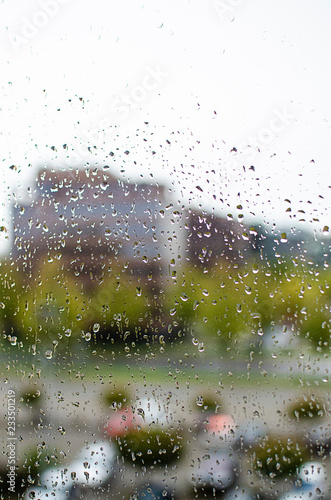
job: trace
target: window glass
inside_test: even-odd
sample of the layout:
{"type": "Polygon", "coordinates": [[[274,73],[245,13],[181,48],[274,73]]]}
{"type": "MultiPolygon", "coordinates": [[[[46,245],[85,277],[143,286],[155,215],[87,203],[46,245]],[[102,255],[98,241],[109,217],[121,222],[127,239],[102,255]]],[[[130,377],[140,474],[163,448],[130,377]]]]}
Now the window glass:
{"type": "Polygon", "coordinates": [[[1,43],[1,168],[0,343],[2,412],[1,498],[201,499],[330,499],[329,347],[331,323],[330,260],[330,94],[329,89],[330,5],[327,1],[215,0],[152,1],[60,0],[1,0],[0,5],[1,43]]]}

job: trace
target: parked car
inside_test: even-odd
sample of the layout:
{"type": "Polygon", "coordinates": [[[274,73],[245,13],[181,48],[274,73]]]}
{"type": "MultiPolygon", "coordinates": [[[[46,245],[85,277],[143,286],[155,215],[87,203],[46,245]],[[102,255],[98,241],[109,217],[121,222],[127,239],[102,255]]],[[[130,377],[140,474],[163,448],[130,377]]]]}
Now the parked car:
{"type": "Polygon", "coordinates": [[[255,500],[255,498],[253,494],[250,490],[236,487],[237,488],[233,488],[227,492],[223,498],[223,500],[255,500]]]}
{"type": "Polygon", "coordinates": [[[231,451],[227,452],[223,449],[218,450],[213,450],[207,453],[202,457],[192,475],[192,481],[195,488],[207,490],[215,490],[219,492],[225,492],[235,484],[236,478],[236,464],[234,460],[231,456],[231,451]]]}
{"type": "Polygon", "coordinates": [[[238,451],[242,450],[246,450],[254,446],[263,439],[267,432],[267,425],[260,422],[247,421],[240,424],[236,426],[235,433],[235,439],[234,448],[238,451]]]}
{"type": "Polygon", "coordinates": [[[161,483],[152,482],[146,485],[142,485],[138,490],[137,495],[137,500],[175,500],[174,493],[170,491],[161,483]]]}
{"type": "Polygon", "coordinates": [[[30,499],[39,500],[47,500],[51,499],[62,500],[70,500],[71,496],[70,491],[62,490],[56,487],[52,487],[43,485],[44,486],[34,486],[30,487],[24,491],[23,496],[23,500],[32,500],[30,499]]]}
{"type": "Polygon", "coordinates": [[[41,486],[29,487],[24,493],[23,499],[29,499],[33,498],[41,500],[52,498],[60,500],[69,500],[76,497],[81,487],[88,488],[92,488],[100,486],[110,480],[113,475],[116,453],[111,443],[100,441],[88,445],[79,451],[76,457],[68,466],[60,468],[52,468],[45,471],[41,476],[40,480],[41,486]]]}
{"type": "Polygon", "coordinates": [[[132,407],[127,407],[113,412],[109,418],[105,426],[106,434],[112,438],[120,437],[126,434],[127,432],[137,428],[138,426],[142,428],[147,427],[151,424],[155,424],[158,426],[169,426],[171,417],[169,414],[168,409],[165,405],[153,398],[142,398],[135,403],[132,407]]]}
{"type": "Polygon", "coordinates": [[[318,453],[320,456],[324,455],[328,456],[330,452],[331,444],[331,437],[330,428],[331,426],[329,422],[328,424],[323,424],[316,426],[311,427],[306,431],[305,436],[305,441],[307,445],[314,453],[318,453]]]}
{"type": "Polygon", "coordinates": [[[235,422],[231,415],[227,414],[220,414],[210,413],[205,415],[198,425],[198,438],[200,443],[205,447],[217,448],[223,447],[227,447],[235,441],[236,433],[236,427],[235,422]]]}
{"type": "Polygon", "coordinates": [[[113,474],[116,456],[116,452],[113,446],[108,442],[99,441],[88,445],[78,453],[76,458],[68,467],[71,477],[75,485],[91,487],[99,486],[108,481],[109,481],[113,474]]]}
{"type": "Polygon", "coordinates": [[[302,465],[298,474],[299,486],[293,488],[287,493],[281,497],[281,500],[328,500],[331,496],[328,481],[327,470],[325,465],[319,462],[308,462],[302,465]]]}
{"type": "Polygon", "coordinates": [[[132,430],[142,423],[143,421],[141,417],[133,412],[131,408],[122,408],[124,409],[119,409],[112,413],[105,425],[105,431],[108,436],[113,439],[125,435],[128,431],[132,430]]]}
{"type": "Polygon", "coordinates": [[[40,478],[40,486],[33,486],[24,491],[23,499],[30,499],[32,498],[38,500],[38,499],[42,500],[50,498],[55,498],[61,500],[69,500],[71,497],[71,493],[74,483],[69,472],[68,468],[52,467],[43,472],[40,478]]]}

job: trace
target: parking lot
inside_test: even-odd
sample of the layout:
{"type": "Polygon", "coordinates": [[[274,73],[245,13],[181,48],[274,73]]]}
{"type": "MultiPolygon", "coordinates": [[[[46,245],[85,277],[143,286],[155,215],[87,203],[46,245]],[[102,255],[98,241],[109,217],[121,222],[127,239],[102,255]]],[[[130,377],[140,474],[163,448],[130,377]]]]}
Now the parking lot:
{"type": "MultiPolygon", "coordinates": [[[[280,478],[260,477],[254,472],[252,449],[262,437],[268,434],[288,437],[294,441],[307,435],[310,428],[316,427],[316,421],[299,423],[288,417],[287,408],[300,392],[297,387],[274,383],[248,383],[234,373],[231,383],[212,383],[176,384],[176,380],[160,383],[129,381],[126,386],[130,393],[128,405],[135,414],[142,413],[144,418],[136,421],[143,428],[153,429],[158,426],[167,432],[171,429],[180,436],[182,448],[179,458],[165,464],[153,463],[146,466],[124,457],[118,445],[118,438],[107,435],[106,426],[119,414],[119,409],[105,405],[104,394],[115,381],[110,384],[100,383],[100,379],[71,381],[45,378],[37,382],[43,392],[38,405],[18,403],[17,429],[18,437],[17,448],[18,462],[22,465],[34,450],[39,450],[41,460],[49,460],[48,467],[69,468],[81,451],[95,443],[111,444],[114,454],[110,472],[102,484],[89,482],[73,489],[67,498],[148,498],[144,488],[150,485],[168,492],[168,498],[188,499],[212,497],[217,491],[202,487],[204,483],[199,480],[204,468],[211,469],[206,473],[216,478],[223,462],[230,466],[234,478],[225,489],[239,496],[242,489],[253,498],[279,498],[295,485],[296,475],[280,478]],[[216,438],[210,439],[209,424],[210,413],[204,407],[204,396],[216,393],[222,404],[217,410],[217,415],[227,415],[233,423],[223,426],[229,430],[226,440],[216,428],[216,438]],[[143,411],[142,406],[147,402],[154,412],[148,409],[143,411]]],[[[318,423],[326,436],[330,436],[330,423],[325,415],[318,423]]],[[[310,459],[322,461],[330,469],[328,450],[323,455],[311,454],[310,459]]],[[[15,385],[17,393],[25,386],[20,382],[15,385]]],[[[45,463],[41,463],[40,470],[45,469],[45,463]]],[[[330,400],[326,390],[325,399],[330,400]]]]}

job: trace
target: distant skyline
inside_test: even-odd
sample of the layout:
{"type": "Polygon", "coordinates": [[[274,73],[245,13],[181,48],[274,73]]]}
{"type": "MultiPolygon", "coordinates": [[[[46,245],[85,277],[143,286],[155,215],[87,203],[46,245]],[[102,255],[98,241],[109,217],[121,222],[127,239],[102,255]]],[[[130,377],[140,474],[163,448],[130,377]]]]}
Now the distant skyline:
{"type": "Polygon", "coordinates": [[[166,184],[173,192],[173,196],[186,206],[201,207],[219,214],[243,214],[244,222],[255,221],[289,227],[307,226],[319,232],[329,225],[331,176],[329,167],[331,128],[330,68],[331,34],[328,26],[331,12],[331,4],[325,0],[291,0],[211,1],[191,0],[161,2],[157,0],[112,2],[97,0],[92,5],[86,0],[17,0],[14,5],[8,0],[0,3],[1,49],[1,179],[3,188],[1,225],[8,226],[8,208],[15,192],[19,194],[26,190],[41,164],[83,165],[87,162],[109,165],[114,173],[128,180],[149,180],[166,184]]]}

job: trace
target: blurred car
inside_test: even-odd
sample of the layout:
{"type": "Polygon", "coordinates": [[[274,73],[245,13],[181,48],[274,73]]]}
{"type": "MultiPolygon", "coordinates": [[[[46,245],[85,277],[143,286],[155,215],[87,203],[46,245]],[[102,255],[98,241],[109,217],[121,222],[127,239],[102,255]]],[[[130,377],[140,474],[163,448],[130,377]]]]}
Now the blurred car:
{"type": "Polygon", "coordinates": [[[231,452],[228,453],[223,450],[214,450],[213,452],[207,453],[202,457],[192,475],[192,482],[195,488],[199,489],[212,490],[220,492],[224,492],[233,486],[236,480],[236,464],[231,456],[231,452]]]}
{"type": "Polygon", "coordinates": [[[46,491],[51,491],[56,493],[56,495],[63,492],[69,494],[73,484],[73,481],[67,468],[50,468],[45,471],[41,476],[40,480],[42,485],[48,490],[46,491]]]}
{"type": "Polygon", "coordinates": [[[23,500],[47,500],[51,499],[62,500],[68,500],[71,498],[69,494],[56,488],[54,489],[49,489],[42,486],[32,486],[25,490],[23,494],[23,500]]]}
{"type": "Polygon", "coordinates": [[[315,485],[319,484],[319,485],[323,484],[324,486],[327,482],[327,470],[325,464],[318,462],[307,462],[301,466],[299,473],[299,477],[302,481],[303,484],[315,485]]]}
{"type": "Polygon", "coordinates": [[[134,406],[134,409],[137,415],[141,417],[144,424],[148,426],[151,424],[155,424],[159,426],[164,426],[170,425],[170,415],[166,404],[165,404],[160,400],[153,398],[148,397],[137,400],[134,406]]]}
{"type": "Polygon", "coordinates": [[[223,500],[254,500],[255,498],[251,491],[246,489],[236,487],[230,490],[224,495],[223,500]]]}
{"type": "Polygon", "coordinates": [[[164,485],[159,483],[152,482],[147,485],[144,485],[140,487],[137,493],[137,500],[175,500],[174,493],[169,491],[164,485]]]}
{"type": "Polygon", "coordinates": [[[113,446],[107,442],[100,441],[88,445],[78,453],[76,458],[68,467],[72,481],[76,485],[92,487],[99,486],[108,481],[109,481],[113,474],[115,461],[117,456],[113,446]]]}
{"type": "Polygon", "coordinates": [[[210,413],[205,416],[198,426],[198,441],[205,446],[212,447],[212,448],[227,447],[235,441],[235,435],[236,427],[235,422],[231,415],[227,414],[220,414],[210,413]]]}
{"type": "Polygon", "coordinates": [[[122,436],[128,432],[139,427],[147,427],[152,424],[155,424],[159,426],[168,426],[170,421],[170,417],[168,409],[165,405],[153,398],[145,398],[137,400],[134,406],[125,408],[118,410],[111,414],[105,426],[106,433],[109,437],[114,438],[122,436]]]}
{"type": "Polygon", "coordinates": [[[67,468],[53,467],[43,472],[40,478],[40,486],[33,486],[24,491],[23,499],[39,499],[41,500],[51,498],[56,498],[60,500],[67,500],[71,498],[71,493],[74,483],[67,468]]]}
{"type": "Polygon", "coordinates": [[[329,456],[331,446],[331,442],[330,425],[322,424],[322,425],[311,427],[306,431],[304,438],[307,445],[314,453],[318,453],[320,457],[324,455],[329,456]]]}
{"type": "Polygon", "coordinates": [[[238,451],[247,449],[257,444],[266,434],[268,429],[266,424],[261,422],[254,423],[253,421],[247,421],[236,426],[235,433],[234,444],[234,448],[238,451]]]}
{"type": "Polygon", "coordinates": [[[319,462],[308,462],[302,465],[298,474],[299,483],[300,485],[292,489],[287,493],[281,497],[281,500],[326,500],[331,497],[328,481],[327,470],[325,465],[319,462]]]}
{"type": "Polygon", "coordinates": [[[112,413],[107,422],[105,426],[105,431],[107,435],[111,438],[115,438],[120,437],[124,435],[129,431],[135,428],[143,422],[142,418],[134,413],[131,408],[125,408],[123,409],[119,409],[112,413]]]}
{"type": "Polygon", "coordinates": [[[64,468],[51,468],[46,470],[40,477],[40,486],[32,487],[28,488],[24,493],[23,499],[29,499],[42,500],[50,498],[62,500],[69,500],[76,497],[81,487],[97,487],[105,483],[110,480],[113,474],[116,457],[116,452],[110,443],[100,441],[88,445],[79,451],[74,461],[64,468]]]}

